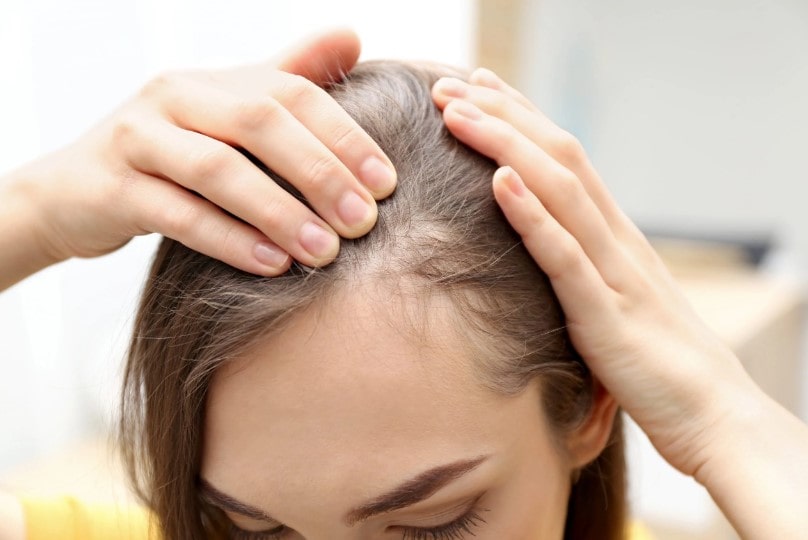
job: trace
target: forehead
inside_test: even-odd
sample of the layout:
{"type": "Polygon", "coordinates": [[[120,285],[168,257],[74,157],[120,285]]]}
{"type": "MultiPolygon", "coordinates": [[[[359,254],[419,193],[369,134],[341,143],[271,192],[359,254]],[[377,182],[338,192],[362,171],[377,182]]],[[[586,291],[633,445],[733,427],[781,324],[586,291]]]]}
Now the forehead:
{"type": "Polygon", "coordinates": [[[358,499],[389,485],[389,478],[401,475],[392,471],[414,471],[460,458],[494,453],[512,438],[510,423],[518,400],[499,396],[481,386],[470,352],[454,330],[448,302],[435,298],[426,310],[394,309],[388,304],[380,307],[378,298],[348,290],[333,297],[327,303],[294,318],[281,332],[255,346],[248,354],[218,370],[211,384],[206,412],[203,465],[204,476],[223,489],[237,483],[240,492],[270,497],[265,486],[283,486],[283,498],[308,497],[326,487],[358,499]],[[428,313],[422,332],[413,330],[412,322],[400,319],[428,313]]]}

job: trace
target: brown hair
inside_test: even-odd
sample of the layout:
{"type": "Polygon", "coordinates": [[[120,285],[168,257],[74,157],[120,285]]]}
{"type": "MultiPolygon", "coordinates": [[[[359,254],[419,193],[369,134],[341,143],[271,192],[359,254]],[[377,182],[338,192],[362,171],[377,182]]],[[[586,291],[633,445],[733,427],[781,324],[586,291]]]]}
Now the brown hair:
{"type": "MultiPolygon", "coordinates": [[[[542,387],[543,410],[559,435],[583,423],[592,407],[593,389],[591,374],[570,344],[561,310],[547,278],[531,258],[495,203],[490,182],[497,165],[451,137],[430,97],[430,87],[442,75],[466,78],[464,74],[442,66],[382,61],[359,64],[343,81],[327,90],[378,143],[396,166],[399,182],[395,195],[379,203],[379,222],[369,234],[357,240],[343,240],[339,256],[333,264],[315,271],[296,264],[280,278],[264,278],[247,274],[165,238],[154,260],[137,316],[125,374],[121,424],[122,450],[136,490],[157,517],[166,540],[222,537],[220,519],[200,498],[197,491],[206,393],[214,370],[270,333],[281,330],[288,319],[347,282],[364,283],[406,279],[420,295],[446,294],[462,321],[461,328],[483,360],[484,384],[506,395],[517,394],[538,376],[542,387]]],[[[622,539],[625,515],[625,489],[622,429],[619,414],[607,448],[597,460],[585,467],[570,496],[565,539],[622,539]]],[[[246,153],[271,177],[300,198],[300,194],[246,153]]]]}

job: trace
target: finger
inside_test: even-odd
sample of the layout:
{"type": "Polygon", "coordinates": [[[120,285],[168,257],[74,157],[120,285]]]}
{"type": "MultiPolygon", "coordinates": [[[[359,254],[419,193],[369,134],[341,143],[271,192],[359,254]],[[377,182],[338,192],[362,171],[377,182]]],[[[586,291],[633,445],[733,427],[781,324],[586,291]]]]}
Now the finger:
{"type": "Polygon", "coordinates": [[[503,92],[528,110],[540,113],[542,112],[528,99],[520,92],[508,84],[492,71],[481,67],[474,70],[471,74],[468,81],[471,84],[490,88],[503,92]]]}
{"type": "MultiPolygon", "coordinates": [[[[378,145],[327,92],[303,76],[273,70],[264,75],[261,82],[244,82],[239,79],[239,85],[234,85],[232,79],[217,80],[217,86],[231,90],[234,95],[242,95],[254,102],[259,102],[268,96],[278,101],[332,151],[364,185],[376,199],[388,197],[396,187],[396,175],[395,168],[378,145]],[[244,88],[258,88],[262,88],[261,92],[245,92],[244,88]]],[[[209,83],[195,76],[200,84],[209,85],[209,83]]]]}
{"type": "Polygon", "coordinates": [[[508,123],[494,116],[487,115],[470,103],[455,99],[444,108],[444,118],[447,126],[456,137],[478,151],[492,158],[500,165],[510,165],[542,202],[558,222],[575,238],[598,269],[606,282],[616,287],[622,282],[626,268],[621,248],[604,218],[576,176],[548,155],[538,146],[508,123]]]}
{"type": "Polygon", "coordinates": [[[503,90],[468,84],[457,78],[441,78],[434,86],[433,95],[438,106],[443,108],[453,99],[463,99],[472,103],[489,115],[495,116],[509,123],[540,147],[553,158],[578,176],[590,196],[613,229],[624,227],[626,218],[589,162],[579,142],[572,135],[558,127],[534,106],[525,104],[526,99],[514,90],[503,90]]]}
{"type": "Polygon", "coordinates": [[[497,170],[493,179],[494,195],[509,222],[521,237],[526,248],[537,263],[550,279],[569,323],[598,317],[608,316],[612,294],[576,239],[566,231],[541,203],[512,168],[505,166],[497,170]]]}
{"type": "MultiPolygon", "coordinates": [[[[246,99],[192,79],[180,78],[166,86],[165,111],[178,126],[188,130],[198,132],[231,145],[245,148],[265,165],[299,189],[314,208],[342,237],[355,238],[367,233],[375,223],[377,216],[375,200],[343,163],[281,104],[270,96],[246,99]]],[[[249,198],[253,192],[247,191],[237,194],[241,198],[249,198]]]]}
{"type": "Polygon", "coordinates": [[[302,76],[319,85],[324,85],[341,80],[353,67],[358,59],[361,48],[358,37],[353,31],[346,29],[336,29],[312,36],[270,60],[223,69],[202,72],[188,71],[203,80],[211,76],[224,86],[232,90],[260,95],[267,95],[275,83],[275,76],[278,70],[302,76]]]}
{"type": "MultiPolygon", "coordinates": [[[[576,138],[555,124],[524,96],[491,71],[484,68],[478,68],[469,76],[469,82],[475,90],[485,87],[495,90],[509,97],[524,108],[503,106],[499,101],[507,101],[501,95],[499,99],[470,99],[476,105],[490,114],[498,115],[498,111],[509,111],[507,121],[512,122],[550,155],[576,174],[581,180],[615,234],[630,250],[647,264],[658,265],[658,259],[650,244],[642,233],[618,205],[576,138]],[[525,114],[525,110],[536,115],[525,114]]],[[[440,107],[444,106],[441,99],[437,98],[440,107]]]]}
{"type": "MultiPolygon", "coordinates": [[[[281,103],[336,155],[348,168],[355,178],[361,181],[375,199],[380,199],[389,196],[396,187],[396,172],[393,165],[378,145],[331,96],[319,87],[302,77],[273,70],[263,83],[242,84],[244,88],[251,88],[261,85],[266,90],[259,93],[253,92],[242,98],[244,105],[265,103],[274,99],[281,103]]],[[[146,95],[158,100],[169,115],[175,102],[184,107],[194,91],[198,102],[224,95],[233,86],[233,80],[217,81],[218,90],[213,90],[210,83],[196,75],[179,73],[160,76],[143,90],[146,95]],[[211,98],[205,98],[205,94],[212,94],[211,98]]],[[[243,88],[236,87],[232,95],[244,95],[243,88]]],[[[206,112],[216,104],[208,103],[206,112]]]]}
{"type": "Polygon", "coordinates": [[[287,52],[280,55],[280,59],[277,63],[277,69],[302,76],[318,84],[325,84],[340,80],[353,68],[357,61],[361,50],[361,43],[356,33],[349,29],[334,29],[327,32],[314,36],[287,52]]]}
{"type": "Polygon", "coordinates": [[[165,122],[154,122],[147,132],[134,131],[118,142],[128,150],[128,157],[133,167],[145,173],[163,177],[199,194],[209,201],[250,224],[295,259],[309,266],[320,266],[333,260],[339,248],[339,240],[327,223],[251,163],[247,157],[225,143],[198,133],[181,129],[165,122]]]}
{"type": "Polygon", "coordinates": [[[253,274],[269,276],[280,275],[289,268],[292,257],[254,228],[226,214],[214,204],[191,193],[177,185],[142,173],[137,173],[136,188],[129,191],[129,207],[134,209],[135,221],[143,232],[156,232],[179,242],[194,250],[222,261],[232,266],[253,274]]]}
{"type": "Polygon", "coordinates": [[[611,194],[577,139],[559,127],[517,90],[504,81],[492,71],[484,68],[477,68],[469,78],[469,82],[474,85],[470,100],[489,114],[496,115],[513,124],[563,165],[576,174],[581,180],[617,237],[637,256],[647,265],[659,266],[660,261],[652,246],[630,218],[624,213],[611,194]],[[536,116],[525,115],[524,110],[501,103],[507,101],[501,95],[502,93],[529,111],[533,112],[536,116]],[[481,93],[478,100],[477,91],[484,87],[498,91],[500,96],[485,97],[485,92],[481,93]]]}
{"type": "Polygon", "coordinates": [[[322,89],[299,77],[289,76],[287,81],[273,96],[316,137],[324,143],[370,191],[376,200],[386,197],[393,192],[396,186],[396,172],[393,165],[378,145],[333,98],[322,89]]]}

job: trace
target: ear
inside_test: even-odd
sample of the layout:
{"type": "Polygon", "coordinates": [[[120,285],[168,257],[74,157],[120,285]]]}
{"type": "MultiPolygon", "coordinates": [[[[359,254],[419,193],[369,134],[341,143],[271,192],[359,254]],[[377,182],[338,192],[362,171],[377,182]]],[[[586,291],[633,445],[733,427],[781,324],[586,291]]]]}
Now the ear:
{"type": "Polygon", "coordinates": [[[596,459],[603,451],[609,439],[618,408],[618,404],[607,390],[598,380],[593,378],[593,404],[589,415],[583,423],[566,437],[566,445],[570,462],[570,466],[574,469],[582,468],[596,459]]]}

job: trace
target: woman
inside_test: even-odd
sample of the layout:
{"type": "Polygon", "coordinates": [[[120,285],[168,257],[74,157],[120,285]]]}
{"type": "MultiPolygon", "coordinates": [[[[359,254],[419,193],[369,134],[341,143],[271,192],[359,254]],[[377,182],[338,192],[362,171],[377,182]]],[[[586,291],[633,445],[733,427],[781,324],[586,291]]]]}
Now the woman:
{"type": "MultiPolygon", "coordinates": [[[[473,206],[394,208],[416,196],[398,193],[383,209],[397,228],[383,222],[366,240],[345,245],[339,262],[325,270],[304,274],[303,266],[276,280],[256,280],[212,262],[176,244],[164,243],[145,295],[128,369],[130,413],[143,422],[126,431],[148,459],[139,477],[169,539],[230,530],[236,538],[351,538],[386,534],[391,538],[559,538],[565,530],[567,495],[572,491],[566,533],[571,538],[616,537],[620,530],[619,468],[607,468],[605,478],[591,474],[612,433],[616,399],[637,420],[660,451],[676,467],[705,484],[744,538],[797,537],[804,525],[796,508],[806,489],[806,465],[798,457],[808,445],[805,427],[758,390],[732,355],[705,330],[680,295],[644,238],[616,207],[579,148],[522,97],[486,71],[476,71],[469,80],[441,79],[431,90],[445,122],[457,138],[504,166],[494,173],[493,196],[528,250],[496,251],[506,244],[491,227],[493,212],[476,226],[466,220],[478,215],[473,184],[467,199],[473,206]],[[547,274],[565,314],[570,341],[609,392],[592,380],[568,347],[535,266],[522,264],[528,252],[547,274]],[[575,493],[601,478],[607,488],[604,496],[618,507],[603,515],[603,529],[586,530],[587,518],[595,516],[593,508],[577,515],[588,498],[576,499],[575,493]],[[444,266],[467,254],[465,274],[444,266]],[[536,289],[513,288],[532,271],[536,289]],[[457,245],[461,231],[481,243],[477,246],[457,245]],[[548,335],[531,335],[531,325],[545,326],[548,335]],[[393,268],[407,278],[385,282],[393,268]],[[215,333],[221,323],[239,332],[215,333]],[[765,441],[774,437],[784,444],[772,449],[765,441]],[[154,362],[162,350],[172,362],[154,362]],[[221,350],[235,355],[217,364],[221,350]],[[164,335],[189,337],[185,340],[165,341],[164,335]],[[196,362],[182,362],[192,350],[196,362]]],[[[239,224],[240,239],[260,234],[262,221],[221,194],[221,163],[185,175],[165,163],[156,169],[259,228],[239,224]]],[[[410,149],[407,174],[459,173],[435,160],[417,160],[420,139],[404,138],[382,147],[410,149]]],[[[350,211],[329,214],[318,209],[310,185],[299,189],[337,230],[341,222],[372,223],[376,210],[360,211],[362,204],[336,205],[350,211]]],[[[462,154],[453,164],[464,164],[463,177],[483,173],[490,163],[445,139],[440,155],[462,154]]],[[[269,249],[282,248],[306,265],[325,261],[305,257],[300,246],[283,234],[269,249]]],[[[175,237],[192,247],[199,237],[180,227],[175,237]]],[[[280,117],[275,107],[250,126],[280,117]]],[[[248,251],[237,242],[228,255],[233,260],[248,251]]],[[[294,175],[259,157],[295,185],[294,175]]],[[[287,260],[262,274],[281,273],[287,260]]]]}
{"type": "Polygon", "coordinates": [[[462,145],[448,131],[429,93],[434,82],[451,70],[388,62],[359,65],[329,93],[382,148],[398,170],[398,190],[378,206],[379,222],[364,238],[344,242],[335,263],[315,272],[297,266],[273,280],[242,273],[169,240],[164,243],[153,266],[135,326],[124,399],[124,444],[134,477],[169,538],[225,536],[230,528],[237,538],[460,538],[464,534],[493,538],[561,538],[568,499],[573,501],[567,527],[567,538],[623,538],[624,491],[622,441],[613,401],[596,387],[563,332],[563,317],[546,279],[498,209],[489,184],[497,165],[462,145]],[[273,517],[258,519],[233,510],[234,499],[273,517]],[[452,467],[454,481],[438,483],[435,467],[452,467]],[[570,498],[570,477],[580,476],[570,498]],[[272,531],[249,536],[241,531],[272,531]],[[435,478],[425,485],[425,470],[435,478]],[[345,513],[356,519],[334,519],[345,513]]]}

